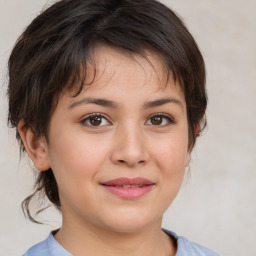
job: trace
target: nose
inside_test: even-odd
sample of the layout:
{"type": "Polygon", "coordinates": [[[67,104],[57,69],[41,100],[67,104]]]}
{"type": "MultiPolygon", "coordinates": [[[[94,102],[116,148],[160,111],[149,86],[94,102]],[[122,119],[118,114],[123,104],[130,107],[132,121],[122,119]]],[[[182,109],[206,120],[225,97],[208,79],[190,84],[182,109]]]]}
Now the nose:
{"type": "Polygon", "coordinates": [[[128,128],[119,130],[116,135],[115,138],[114,148],[111,155],[111,161],[119,165],[124,165],[128,167],[135,167],[139,165],[143,165],[147,163],[148,162],[150,158],[145,139],[142,133],[138,127],[130,127],[128,128]]]}

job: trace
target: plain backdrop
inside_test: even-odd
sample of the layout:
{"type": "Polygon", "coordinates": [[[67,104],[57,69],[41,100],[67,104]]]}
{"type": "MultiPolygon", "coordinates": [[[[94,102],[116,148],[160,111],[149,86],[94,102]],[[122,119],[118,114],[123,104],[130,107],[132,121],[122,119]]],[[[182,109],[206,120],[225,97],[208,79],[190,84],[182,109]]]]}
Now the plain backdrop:
{"type": "MultiPolygon", "coordinates": [[[[204,56],[207,68],[207,84],[209,97],[208,120],[208,127],[204,135],[199,139],[193,154],[190,169],[190,174],[175,201],[165,214],[163,226],[192,240],[211,248],[225,256],[256,256],[256,250],[256,103],[256,0],[192,0],[166,0],[165,2],[181,16],[197,41],[204,56]]],[[[0,252],[0,256],[15,256],[20,255],[33,244],[44,239],[50,231],[59,226],[61,217],[54,209],[49,209],[40,219],[49,221],[47,225],[32,224],[24,219],[20,206],[21,201],[32,191],[33,181],[33,176],[27,159],[19,160],[19,153],[14,131],[7,128],[6,122],[7,116],[7,104],[6,93],[7,79],[6,72],[7,60],[16,39],[33,18],[45,7],[54,1],[40,0],[0,0],[0,124],[0,252]]]]}

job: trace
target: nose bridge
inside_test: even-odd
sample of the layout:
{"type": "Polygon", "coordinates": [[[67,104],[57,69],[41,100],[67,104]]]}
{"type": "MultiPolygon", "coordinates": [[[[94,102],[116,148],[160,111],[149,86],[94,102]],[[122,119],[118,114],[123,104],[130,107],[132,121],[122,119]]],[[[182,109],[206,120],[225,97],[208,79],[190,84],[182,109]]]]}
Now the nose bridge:
{"type": "Polygon", "coordinates": [[[130,125],[125,131],[123,135],[123,146],[124,150],[127,150],[127,152],[137,152],[143,151],[143,135],[140,129],[137,125],[130,125]]]}
{"type": "Polygon", "coordinates": [[[129,166],[133,166],[139,164],[141,164],[147,162],[149,158],[145,139],[142,128],[137,124],[135,123],[130,123],[118,128],[116,139],[117,138],[112,156],[115,163],[121,163],[125,164],[129,166]]]}

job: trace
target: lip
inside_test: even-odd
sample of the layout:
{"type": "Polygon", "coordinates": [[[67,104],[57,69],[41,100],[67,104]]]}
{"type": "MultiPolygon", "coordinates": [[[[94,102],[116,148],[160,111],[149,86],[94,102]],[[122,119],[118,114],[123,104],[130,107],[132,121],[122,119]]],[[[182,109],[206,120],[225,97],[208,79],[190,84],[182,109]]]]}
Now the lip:
{"type": "Polygon", "coordinates": [[[137,199],[143,196],[149,192],[153,188],[155,184],[154,182],[144,178],[140,177],[132,178],[123,177],[119,178],[100,183],[106,190],[114,195],[123,199],[128,199],[132,200],[133,199],[137,199]]]}

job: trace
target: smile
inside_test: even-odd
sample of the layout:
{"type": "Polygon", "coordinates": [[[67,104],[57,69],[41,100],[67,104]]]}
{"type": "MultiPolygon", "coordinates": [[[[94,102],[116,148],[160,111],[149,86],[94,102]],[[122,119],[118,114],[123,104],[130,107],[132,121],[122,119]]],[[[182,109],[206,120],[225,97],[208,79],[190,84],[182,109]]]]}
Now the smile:
{"type": "Polygon", "coordinates": [[[129,188],[137,188],[145,186],[148,186],[146,185],[116,185],[115,187],[129,188]]]}
{"type": "Polygon", "coordinates": [[[123,199],[127,199],[131,200],[133,199],[137,199],[147,194],[154,187],[155,183],[147,179],[138,177],[139,178],[120,178],[112,180],[102,183],[101,184],[107,191],[114,195],[123,199]]]}

